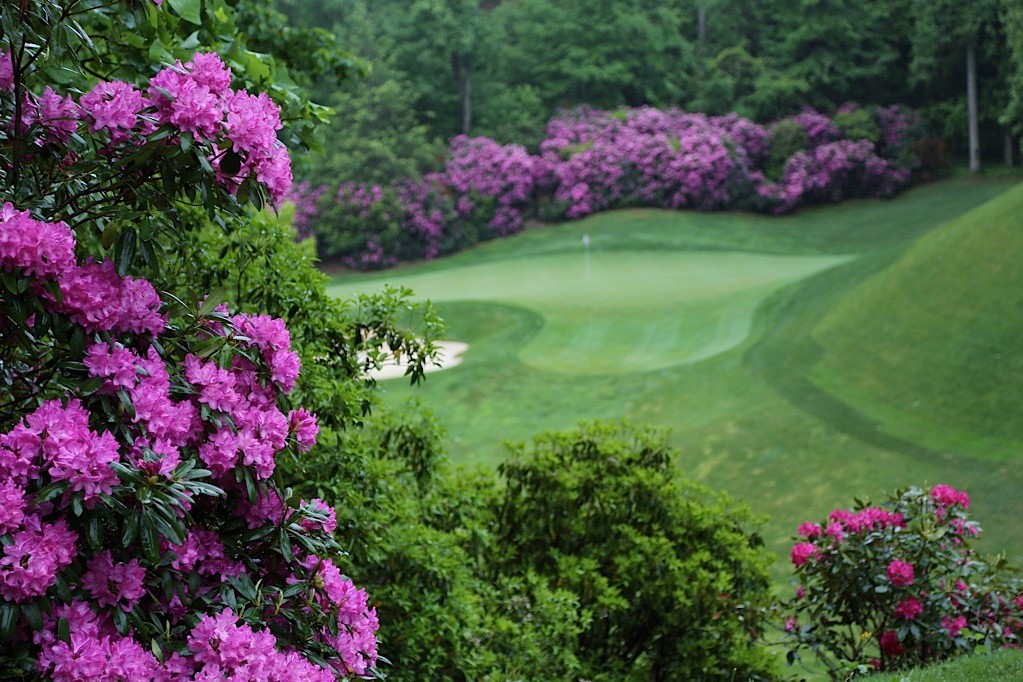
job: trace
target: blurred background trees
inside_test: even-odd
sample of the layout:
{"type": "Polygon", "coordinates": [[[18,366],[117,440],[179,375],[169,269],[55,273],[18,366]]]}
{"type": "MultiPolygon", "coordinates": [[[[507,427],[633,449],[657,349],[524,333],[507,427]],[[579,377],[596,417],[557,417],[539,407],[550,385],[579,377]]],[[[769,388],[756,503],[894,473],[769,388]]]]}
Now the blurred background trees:
{"type": "Polygon", "coordinates": [[[584,104],[607,109],[619,106],[672,106],[719,115],[733,111],[763,122],[796,113],[806,105],[830,112],[847,101],[880,105],[901,104],[922,110],[955,155],[967,156],[969,148],[967,76],[973,72],[976,89],[976,153],[989,160],[1001,159],[1019,140],[1022,47],[1018,1],[1012,0],[947,1],[889,0],[866,3],[849,0],[475,0],[330,0],[313,4],[292,0],[277,0],[294,25],[330,28],[344,47],[373,65],[367,80],[338,90],[334,82],[321,81],[316,90],[319,100],[339,110],[326,159],[308,162],[306,176],[327,175],[332,181],[392,179],[411,170],[427,170],[441,162],[438,144],[460,133],[491,136],[499,141],[537,145],[549,117],[560,109],[584,104]]]}

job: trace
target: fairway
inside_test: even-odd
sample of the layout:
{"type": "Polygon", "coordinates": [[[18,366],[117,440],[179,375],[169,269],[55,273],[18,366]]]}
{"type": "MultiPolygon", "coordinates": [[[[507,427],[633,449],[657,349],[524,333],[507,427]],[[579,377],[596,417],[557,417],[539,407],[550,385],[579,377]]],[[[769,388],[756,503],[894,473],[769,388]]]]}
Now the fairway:
{"type": "MultiPolygon", "coordinates": [[[[580,248],[580,253],[501,261],[383,281],[412,288],[418,298],[437,302],[459,300],[491,301],[523,306],[543,317],[542,330],[518,352],[528,366],[554,372],[593,374],[648,371],[707,359],[738,345],[748,336],[758,303],[778,288],[846,260],[831,256],[774,256],[744,253],[695,252],[592,252],[580,248]]],[[[336,289],[341,296],[376,290],[378,283],[336,289]]]]}
{"type": "MultiPolygon", "coordinates": [[[[909,310],[914,294],[881,289],[872,299],[853,293],[894,266],[913,245],[1012,187],[1010,182],[953,180],[917,188],[891,201],[855,201],[775,219],[749,215],[635,210],[604,213],[573,223],[533,229],[452,257],[383,273],[336,276],[330,290],[339,297],[378,289],[386,282],[412,287],[418,297],[433,300],[450,326],[448,338],[470,344],[461,366],[431,375],[417,389],[400,380],[381,382],[384,401],[397,405],[417,395],[447,429],[449,454],[456,463],[495,466],[504,458],[503,440],[524,440],[543,430],[571,428],[582,419],[622,419],[672,427],[683,473],[744,500],[769,519],[763,534],[768,547],[784,558],[797,524],[861,497],[875,498],[898,487],[946,482],[967,490],[986,533],[981,549],[1023,556],[1019,460],[1005,440],[997,458],[978,456],[985,424],[977,417],[969,448],[956,449],[956,438],[923,437],[913,424],[901,429],[882,402],[867,406],[870,394],[853,390],[868,379],[884,383],[892,370],[864,363],[878,336],[902,338],[901,353],[927,348],[927,364],[954,353],[928,341],[941,333],[941,320],[909,310]],[[583,233],[591,237],[589,253],[581,245],[583,233]]],[[[995,307],[998,329],[1014,328],[1018,307],[995,307]]],[[[928,422],[928,429],[965,429],[963,419],[928,422]]],[[[782,586],[791,568],[784,559],[771,568],[782,586]]],[[[949,274],[934,273],[937,302],[949,274]]],[[[954,407],[957,391],[943,391],[943,409],[954,407]]]]}

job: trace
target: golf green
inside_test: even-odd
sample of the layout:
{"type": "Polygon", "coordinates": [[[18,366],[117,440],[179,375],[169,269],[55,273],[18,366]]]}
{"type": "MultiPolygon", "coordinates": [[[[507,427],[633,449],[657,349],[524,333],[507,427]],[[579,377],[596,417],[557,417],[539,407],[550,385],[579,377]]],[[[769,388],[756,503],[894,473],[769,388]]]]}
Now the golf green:
{"type": "MultiPolygon", "coordinates": [[[[395,278],[384,282],[411,288],[418,298],[436,302],[457,300],[490,301],[516,305],[536,311],[545,321],[539,333],[518,352],[522,361],[531,367],[559,373],[594,374],[646,371],[701,361],[739,345],[748,336],[758,304],[781,287],[848,260],[840,256],[779,256],[732,252],[592,252],[581,247],[579,253],[516,259],[395,278]]],[[[380,281],[336,286],[331,292],[344,297],[379,289],[380,281]]]]}

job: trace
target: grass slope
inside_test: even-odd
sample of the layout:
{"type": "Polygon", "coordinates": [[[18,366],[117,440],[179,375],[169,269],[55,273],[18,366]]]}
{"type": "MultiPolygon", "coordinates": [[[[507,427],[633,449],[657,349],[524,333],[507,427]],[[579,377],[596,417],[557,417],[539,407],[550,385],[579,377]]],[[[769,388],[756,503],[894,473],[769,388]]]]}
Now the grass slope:
{"type": "Polygon", "coordinates": [[[1023,680],[1023,652],[1016,650],[1009,650],[986,654],[978,654],[950,661],[931,667],[890,674],[878,674],[867,678],[873,682],[968,682],[997,681],[1006,682],[1023,680]]]}
{"type": "Polygon", "coordinates": [[[811,376],[817,385],[875,420],[886,433],[936,451],[1000,461],[1019,458],[1023,443],[1023,279],[1023,184],[914,243],[899,260],[849,293],[817,324],[813,337],[823,350],[811,376]]]}
{"type": "MultiPolygon", "coordinates": [[[[785,558],[795,526],[861,496],[877,497],[898,486],[946,481],[968,490],[986,531],[985,548],[1023,555],[1023,530],[1017,522],[1023,506],[1018,497],[1023,475],[1012,461],[992,462],[969,457],[937,457],[926,447],[879,430],[872,419],[811,381],[812,371],[822,352],[811,333],[848,293],[895,262],[908,244],[1009,189],[1010,184],[959,180],[918,188],[892,201],[858,201],[775,219],[749,215],[619,211],[564,225],[537,229],[447,259],[369,276],[336,277],[333,292],[342,296],[386,282],[406,285],[412,278],[439,287],[450,276],[450,286],[439,309],[451,326],[449,337],[472,344],[461,367],[431,375],[421,389],[411,389],[398,380],[382,383],[386,400],[398,403],[417,393],[448,429],[450,454],[456,462],[492,465],[504,458],[503,439],[523,440],[542,430],[570,428],[582,418],[626,419],[675,427],[673,441],[680,450],[679,465],[688,475],[749,502],[755,511],[771,517],[763,536],[769,548],[785,558]],[[528,290],[532,276],[526,268],[503,300],[481,300],[482,280],[464,276],[478,267],[518,269],[550,259],[582,259],[581,235],[590,234],[593,263],[604,254],[637,262],[685,263],[694,258],[716,265],[699,278],[712,288],[767,256],[836,256],[831,263],[793,273],[786,257],[787,276],[766,278],[758,305],[747,335],[707,359],[634,372],[570,372],[548,369],[531,354],[545,338],[570,337],[551,328],[569,318],[553,290],[515,298],[515,286],[528,290]],[[735,253],[761,254],[723,269],[735,253]]],[[[665,321],[651,318],[629,332],[656,340],[665,321]]],[[[685,289],[686,270],[679,266],[660,286],[685,289]]],[[[614,304],[617,316],[630,304],[627,296],[618,302],[594,297],[593,307],[614,304]]],[[[782,585],[791,571],[784,558],[774,566],[774,578],[782,585]]],[[[664,291],[659,296],[669,311],[682,294],[664,291]]],[[[599,356],[603,351],[578,339],[579,351],[599,356]]]]}

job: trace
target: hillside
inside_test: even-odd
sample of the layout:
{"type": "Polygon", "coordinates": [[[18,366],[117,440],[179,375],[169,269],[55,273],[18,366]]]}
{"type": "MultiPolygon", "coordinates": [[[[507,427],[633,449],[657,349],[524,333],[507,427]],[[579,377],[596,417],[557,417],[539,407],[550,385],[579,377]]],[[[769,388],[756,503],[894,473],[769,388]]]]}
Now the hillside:
{"type": "Polygon", "coordinates": [[[813,337],[823,350],[810,375],[815,384],[878,423],[883,433],[919,444],[931,450],[1000,461],[1015,456],[1023,442],[1023,422],[1019,418],[1023,400],[1023,268],[1023,186],[1018,186],[918,240],[896,262],[850,291],[816,326],[813,337]]]}

